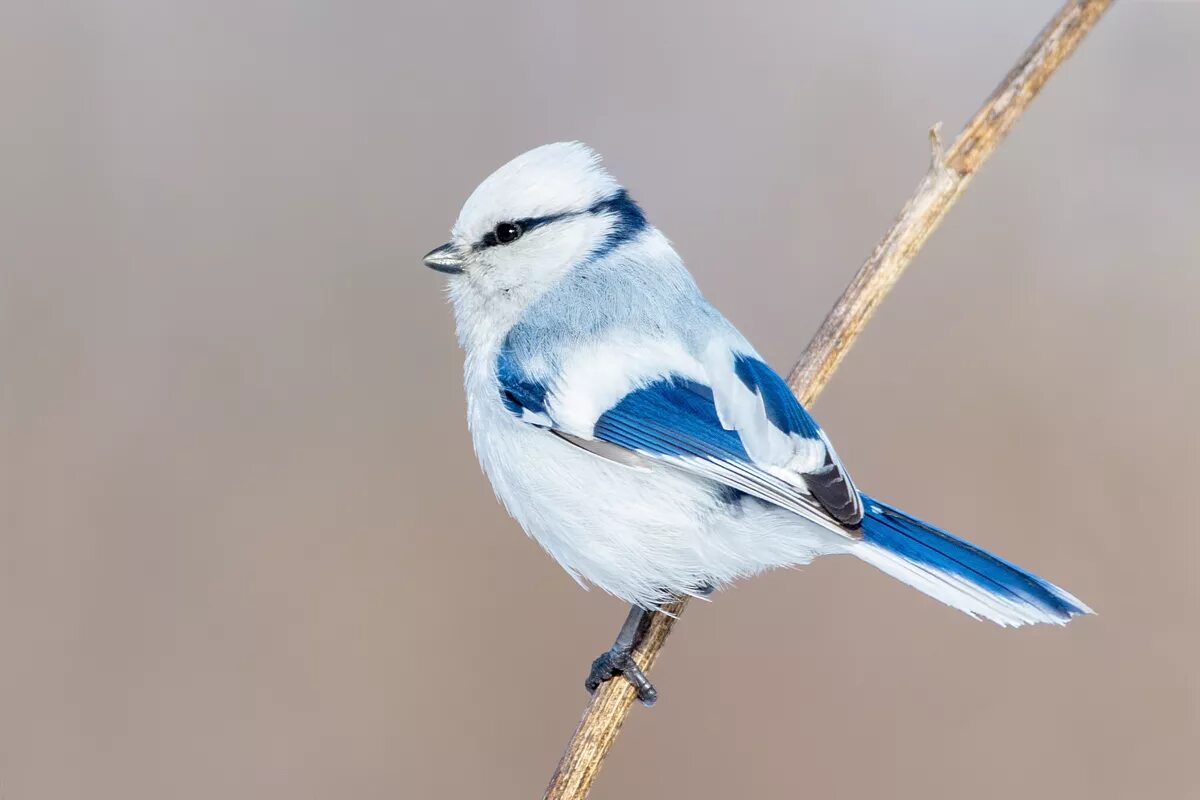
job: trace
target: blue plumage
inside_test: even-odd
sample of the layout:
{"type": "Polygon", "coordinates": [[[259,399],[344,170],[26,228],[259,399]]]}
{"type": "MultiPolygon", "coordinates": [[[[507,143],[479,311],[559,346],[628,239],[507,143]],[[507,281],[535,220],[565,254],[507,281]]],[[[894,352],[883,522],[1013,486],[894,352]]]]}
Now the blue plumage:
{"type": "Polygon", "coordinates": [[[809,438],[818,438],[820,428],[799,402],[780,376],[761,360],[744,354],[738,354],[734,361],[735,374],[744,385],[763,399],[765,411],[770,422],[785,433],[794,433],[809,438]]]}
{"type": "Polygon", "coordinates": [[[669,456],[726,459],[749,462],[749,458],[737,432],[722,428],[713,400],[712,389],[702,384],[676,376],[656,382],[626,395],[618,404],[601,415],[595,425],[594,434],[596,438],[646,453],[669,456]]]}
{"type": "Polygon", "coordinates": [[[626,190],[621,189],[612,196],[599,201],[589,208],[588,213],[611,215],[611,227],[608,233],[588,255],[588,260],[597,260],[603,257],[624,243],[630,241],[647,227],[647,221],[644,213],[640,207],[629,195],[626,190]]]}
{"type": "Polygon", "coordinates": [[[865,514],[861,522],[865,542],[879,547],[904,559],[962,579],[988,594],[1006,598],[1016,604],[1031,606],[1060,621],[1065,621],[1073,615],[1088,613],[1088,609],[1075,598],[1041,578],[952,534],[939,529],[864,494],[863,498],[865,514]]]}
{"type": "Polygon", "coordinates": [[[537,413],[545,413],[546,385],[528,377],[511,349],[503,348],[497,360],[497,379],[499,386],[501,399],[507,409],[519,417],[524,408],[537,413]]]}

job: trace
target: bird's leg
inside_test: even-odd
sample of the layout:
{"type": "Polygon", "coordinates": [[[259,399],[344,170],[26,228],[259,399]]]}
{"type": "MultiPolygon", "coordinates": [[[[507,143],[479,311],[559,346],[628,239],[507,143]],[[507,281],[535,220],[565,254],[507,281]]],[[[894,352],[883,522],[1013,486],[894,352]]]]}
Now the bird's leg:
{"type": "Polygon", "coordinates": [[[593,692],[604,682],[619,674],[624,676],[636,690],[638,698],[646,707],[652,706],[657,698],[657,692],[642,670],[633,659],[632,652],[641,641],[650,620],[650,612],[633,605],[611,648],[593,662],[585,686],[589,692],[593,692]]]}

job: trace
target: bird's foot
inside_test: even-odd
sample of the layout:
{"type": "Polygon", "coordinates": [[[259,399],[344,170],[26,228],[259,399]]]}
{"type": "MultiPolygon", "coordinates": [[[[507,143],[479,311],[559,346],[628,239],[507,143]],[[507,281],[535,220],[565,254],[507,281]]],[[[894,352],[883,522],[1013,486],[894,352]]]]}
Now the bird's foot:
{"type": "Polygon", "coordinates": [[[653,706],[657,699],[657,691],[634,660],[630,651],[614,648],[604,653],[593,662],[585,686],[589,693],[594,693],[602,683],[618,675],[623,675],[635,689],[640,702],[647,707],[653,706]]]}

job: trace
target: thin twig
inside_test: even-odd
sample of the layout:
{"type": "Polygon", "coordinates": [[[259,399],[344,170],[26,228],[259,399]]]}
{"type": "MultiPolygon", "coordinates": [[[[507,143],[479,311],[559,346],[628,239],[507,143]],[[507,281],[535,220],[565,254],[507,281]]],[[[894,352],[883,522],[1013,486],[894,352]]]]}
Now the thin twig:
{"type": "MultiPolygon", "coordinates": [[[[812,404],[874,312],[983,163],[1016,122],[1043,85],[1093,27],[1113,0],[1070,0],[1058,12],[943,156],[936,126],[929,132],[933,151],[931,167],[893,225],[869,257],[823,323],[788,378],[788,384],[805,405],[812,404]]],[[[612,680],[602,685],[590,702],[559,763],[545,793],[545,800],[583,800],[636,697],[628,681],[612,680]]],[[[683,612],[687,600],[678,600],[654,615],[635,657],[644,670],[650,671],[679,615],[683,612]]]]}

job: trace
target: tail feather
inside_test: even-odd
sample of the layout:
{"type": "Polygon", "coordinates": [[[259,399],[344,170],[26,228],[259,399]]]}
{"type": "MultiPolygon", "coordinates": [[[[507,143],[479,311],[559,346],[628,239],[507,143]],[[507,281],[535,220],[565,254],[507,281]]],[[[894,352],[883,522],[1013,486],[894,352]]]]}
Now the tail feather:
{"type": "Polygon", "coordinates": [[[1093,612],[1072,595],[1047,581],[944,531],[927,524],[864,494],[863,538],[854,551],[855,555],[886,573],[944,603],[976,617],[983,617],[1003,626],[1043,623],[1065,624],[1074,616],[1093,612]]]}

